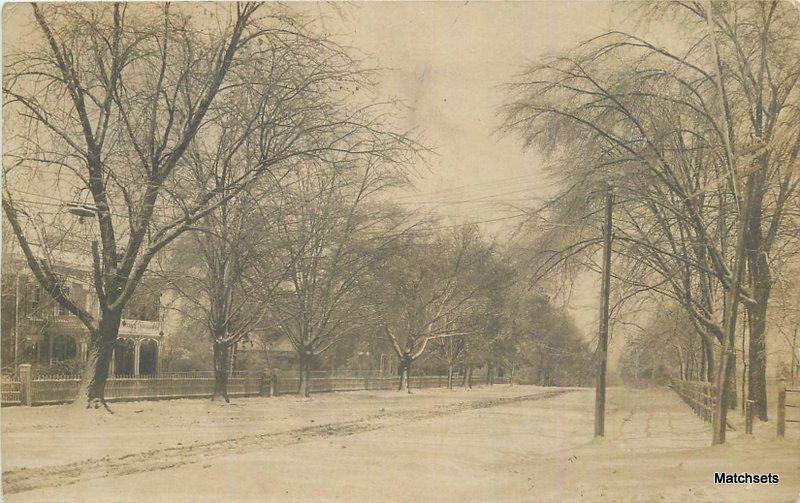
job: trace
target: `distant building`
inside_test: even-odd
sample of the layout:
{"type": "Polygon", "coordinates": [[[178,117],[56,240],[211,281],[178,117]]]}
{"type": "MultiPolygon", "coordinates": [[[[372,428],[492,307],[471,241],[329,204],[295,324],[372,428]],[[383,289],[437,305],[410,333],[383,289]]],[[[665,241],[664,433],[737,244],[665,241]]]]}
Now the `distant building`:
{"type": "Polygon", "coordinates": [[[284,370],[297,369],[298,367],[296,351],[290,340],[276,328],[271,326],[268,322],[264,322],[252,329],[248,335],[238,342],[233,352],[233,369],[240,370],[278,369],[284,370]]]}
{"type": "MultiPolygon", "coordinates": [[[[52,372],[74,373],[79,370],[86,358],[89,341],[89,333],[83,324],[42,290],[21,255],[4,246],[2,260],[2,364],[4,372],[11,371],[20,363],[30,363],[39,368],[52,372]]],[[[164,334],[160,294],[154,282],[144,280],[123,313],[123,317],[110,369],[111,375],[156,375],[160,368],[160,347],[164,334]]],[[[56,271],[63,273],[70,298],[94,315],[99,314],[99,307],[91,290],[90,267],[77,256],[54,264],[56,271]]]]}

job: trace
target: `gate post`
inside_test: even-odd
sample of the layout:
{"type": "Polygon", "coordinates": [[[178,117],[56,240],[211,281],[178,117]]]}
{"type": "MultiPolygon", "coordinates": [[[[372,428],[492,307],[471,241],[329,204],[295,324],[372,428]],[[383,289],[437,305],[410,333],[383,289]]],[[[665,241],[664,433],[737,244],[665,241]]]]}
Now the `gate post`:
{"type": "Polygon", "coordinates": [[[32,364],[21,364],[19,367],[20,391],[20,401],[22,405],[32,406],[34,401],[33,399],[32,372],[32,364]]]}
{"type": "Polygon", "coordinates": [[[777,433],[778,437],[783,438],[785,435],[785,413],[786,391],[786,380],[783,376],[780,381],[777,408],[777,433]]]}

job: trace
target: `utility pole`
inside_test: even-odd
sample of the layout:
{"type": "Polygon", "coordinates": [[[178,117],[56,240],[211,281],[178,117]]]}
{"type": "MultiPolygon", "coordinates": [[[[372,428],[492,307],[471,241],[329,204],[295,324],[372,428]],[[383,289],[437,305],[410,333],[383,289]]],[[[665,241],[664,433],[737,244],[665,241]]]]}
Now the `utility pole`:
{"type": "Polygon", "coordinates": [[[15,277],[15,301],[14,324],[14,371],[17,372],[18,366],[21,362],[19,357],[20,337],[19,330],[20,322],[19,324],[20,306],[20,273],[18,270],[15,277]]]}
{"type": "Polygon", "coordinates": [[[605,215],[603,231],[603,241],[604,245],[603,252],[602,280],[601,291],[601,308],[597,354],[596,398],[595,405],[595,437],[604,437],[605,405],[608,334],[610,303],[611,244],[612,238],[612,219],[613,193],[610,185],[606,185],[605,202],[605,215]]]}

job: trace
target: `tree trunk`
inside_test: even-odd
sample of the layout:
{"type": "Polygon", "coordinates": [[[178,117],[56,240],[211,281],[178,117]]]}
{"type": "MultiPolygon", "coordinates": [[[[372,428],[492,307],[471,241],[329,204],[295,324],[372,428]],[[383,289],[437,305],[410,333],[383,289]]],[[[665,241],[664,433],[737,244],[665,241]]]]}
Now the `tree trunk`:
{"type": "Polygon", "coordinates": [[[78,408],[97,409],[101,406],[108,411],[104,395],[105,387],[109,375],[109,369],[114,343],[93,336],[90,340],[83,374],[78,394],[74,403],[78,408]]]}
{"type": "Polygon", "coordinates": [[[230,402],[227,392],[228,374],[229,346],[224,343],[214,342],[213,347],[214,377],[214,388],[212,397],[212,401],[219,401],[224,400],[226,404],[230,402]]]}
{"type": "Polygon", "coordinates": [[[707,340],[704,346],[705,355],[705,366],[706,364],[705,373],[705,382],[713,382],[714,378],[714,371],[716,367],[715,359],[714,346],[712,340],[707,340]]]}
{"type": "Polygon", "coordinates": [[[493,384],[493,378],[494,378],[493,374],[494,368],[491,362],[490,361],[487,365],[487,386],[492,386],[493,384]]]}
{"type": "Polygon", "coordinates": [[[716,401],[712,421],[712,445],[724,444],[726,439],[728,388],[731,380],[727,374],[729,366],[729,360],[734,358],[732,354],[735,346],[735,334],[736,330],[740,287],[742,283],[746,257],[746,234],[748,219],[750,215],[751,199],[753,187],[753,173],[749,177],[740,218],[740,228],[738,232],[733,261],[731,284],[724,297],[723,311],[724,315],[722,345],[715,380],[716,401]]]}
{"type": "Polygon", "coordinates": [[[706,367],[700,371],[704,374],[704,378],[700,379],[709,382],[713,382],[714,376],[715,363],[714,348],[712,340],[710,338],[702,337],[702,343],[701,345],[704,356],[703,360],[706,367]]]}
{"type": "Polygon", "coordinates": [[[705,348],[706,344],[705,340],[702,336],[700,337],[701,343],[700,359],[699,370],[699,381],[707,381],[706,366],[706,352],[705,348]]]}
{"type": "Polygon", "coordinates": [[[728,388],[729,392],[728,399],[728,408],[733,411],[737,405],[736,375],[736,363],[735,352],[733,352],[733,342],[731,345],[731,356],[728,360],[728,369],[727,374],[730,381],[728,388]]]}
{"type": "MultiPolygon", "coordinates": [[[[745,235],[749,284],[755,303],[746,305],[749,325],[749,355],[748,398],[752,403],[756,417],[763,421],[767,421],[766,370],[766,317],[772,284],[768,255],[769,244],[763,233],[762,226],[764,217],[763,200],[765,193],[766,174],[769,167],[769,161],[764,153],[759,158],[759,170],[749,175],[749,180],[753,187],[749,217],[745,235]]],[[[776,214],[773,218],[779,218],[776,214]]]]}
{"type": "Polygon", "coordinates": [[[747,310],[745,305],[742,318],[741,337],[741,362],[742,368],[740,378],[740,399],[741,407],[740,409],[742,414],[746,419],[747,411],[748,399],[746,391],[747,375],[747,367],[748,367],[746,355],[746,342],[747,320],[747,310]]]}
{"type": "Polygon", "coordinates": [[[447,389],[452,390],[453,370],[453,366],[452,364],[448,366],[448,374],[447,385],[447,389]]]}
{"type": "Polygon", "coordinates": [[[513,363],[510,368],[509,385],[509,386],[513,386],[514,382],[514,376],[515,366],[513,363]]]}
{"type": "Polygon", "coordinates": [[[411,394],[411,391],[409,383],[410,372],[411,362],[408,357],[403,357],[400,361],[399,373],[400,377],[398,391],[407,391],[407,393],[411,394]]]}
{"type": "Polygon", "coordinates": [[[109,375],[109,368],[115,343],[117,338],[122,315],[117,313],[110,314],[106,313],[100,320],[98,332],[91,334],[87,351],[87,357],[78,394],[74,404],[77,408],[98,409],[102,406],[104,410],[111,412],[105,400],[104,391],[109,375]]]}
{"type": "Polygon", "coordinates": [[[310,356],[307,351],[304,350],[299,353],[299,376],[300,378],[298,392],[298,397],[307,398],[310,396],[310,356]]]}
{"type": "Polygon", "coordinates": [[[753,293],[756,304],[748,305],[749,335],[749,342],[748,351],[749,355],[748,376],[748,399],[753,401],[754,414],[762,421],[768,421],[767,408],[766,385],[766,345],[765,338],[767,305],[770,294],[770,284],[768,266],[765,259],[756,259],[755,265],[751,265],[751,275],[767,276],[755,281],[753,293]]]}
{"type": "MultiPolygon", "coordinates": [[[[683,365],[685,369],[687,380],[691,380],[695,378],[695,375],[697,364],[696,358],[694,356],[691,352],[687,351],[685,355],[681,357],[683,360],[683,365]]],[[[702,380],[700,376],[700,370],[697,370],[697,379],[702,380]]],[[[702,370],[702,365],[698,368],[702,370]]]]}
{"type": "MultiPolygon", "coordinates": [[[[721,351],[720,359],[714,383],[715,387],[716,404],[714,410],[712,428],[713,426],[712,445],[725,443],[726,438],[727,418],[728,402],[730,395],[729,391],[730,381],[730,377],[728,374],[730,355],[730,347],[732,336],[731,331],[732,329],[726,326],[724,331],[725,337],[721,351]]],[[[735,313],[733,317],[735,322],[735,313]]]]}
{"type": "Polygon", "coordinates": [[[746,415],[747,411],[747,403],[749,399],[747,395],[746,389],[747,373],[747,369],[748,365],[744,361],[743,365],[741,377],[741,401],[742,405],[741,410],[743,415],[746,415]]]}
{"type": "Polygon", "coordinates": [[[462,385],[468,389],[472,388],[471,376],[472,378],[472,365],[468,365],[466,368],[462,383],[464,383],[462,385]]]}

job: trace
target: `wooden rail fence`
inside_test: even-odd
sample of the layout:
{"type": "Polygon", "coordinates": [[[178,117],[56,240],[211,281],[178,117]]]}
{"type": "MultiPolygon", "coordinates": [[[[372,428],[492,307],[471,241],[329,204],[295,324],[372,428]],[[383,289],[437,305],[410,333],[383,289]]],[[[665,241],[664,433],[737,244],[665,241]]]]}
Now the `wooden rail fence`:
{"type": "MultiPolygon", "coordinates": [[[[712,423],[713,421],[714,408],[716,403],[716,393],[715,386],[711,383],[703,381],[694,381],[672,380],[670,386],[687,405],[702,419],[707,422],[712,423]]],[[[728,421],[727,428],[731,430],[736,430],[728,421]]]]}
{"type": "MultiPolygon", "coordinates": [[[[107,381],[105,396],[108,401],[128,401],[154,399],[200,398],[213,396],[214,373],[206,371],[192,371],[161,374],[157,376],[114,376],[107,381]]],[[[21,365],[19,373],[15,378],[3,378],[0,399],[2,405],[40,405],[72,402],[77,395],[81,377],[77,375],[36,375],[29,365],[21,365]]],[[[399,376],[385,377],[378,371],[362,371],[347,370],[343,371],[312,371],[310,382],[310,393],[343,391],[396,389],[399,385],[399,376]]],[[[232,397],[259,396],[271,396],[298,392],[300,379],[296,372],[280,371],[273,373],[256,373],[232,372],[228,379],[228,394],[232,397]]],[[[409,387],[413,389],[447,387],[447,375],[421,375],[409,377],[409,387]]],[[[486,376],[476,376],[471,380],[474,385],[486,384],[486,376]]],[[[510,384],[509,378],[493,378],[493,384],[510,384]]]]}
{"type": "Polygon", "coordinates": [[[800,423],[800,388],[796,388],[786,387],[786,379],[781,379],[779,386],[777,409],[777,435],[784,438],[786,434],[786,423],[800,423]],[[787,414],[792,414],[794,411],[794,414],[787,418],[787,414]]]}
{"type": "MultiPolygon", "coordinates": [[[[715,402],[715,392],[714,387],[711,383],[694,381],[685,381],[673,380],[670,386],[687,405],[699,416],[710,423],[713,419],[713,413],[715,402]]],[[[786,434],[786,423],[795,423],[800,424],[800,387],[787,387],[786,380],[781,378],[779,385],[777,404],[777,435],[784,438],[786,434]]],[[[746,420],[745,433],[753,434],[753,419],[754,411],[752,407],[752,401],[748,400],[746,404],[746,420]]],[[[733,429],[729,423],[728,428],[733,429]]]]}
{"type": "Polygon", "coordinates": [[[692,381],[672,380],[670,386],[678,395],[699,417],[708,422],[712,422],[714,406],[716,402],[716,394],[712,383],[701,381],[692,381]]]}

